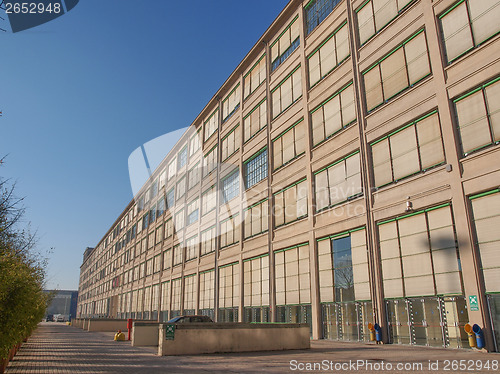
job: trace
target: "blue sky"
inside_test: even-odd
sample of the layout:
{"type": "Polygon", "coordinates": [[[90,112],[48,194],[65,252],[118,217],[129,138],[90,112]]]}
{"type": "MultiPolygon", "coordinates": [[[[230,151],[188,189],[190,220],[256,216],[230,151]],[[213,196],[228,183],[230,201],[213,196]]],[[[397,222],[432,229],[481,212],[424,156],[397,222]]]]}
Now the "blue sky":
{"type": "Polygon", "coordinates": [[[49,256],[47,288],[77,289],[83,251],[88,245],[94,247],[132,198],[127,161],[131,152],[148,141],[169,132],[189,125],[284,7],[287,0],[192,0],[188,2],[161,0],[83,0],[66,15],[44,25],[15,34],[0,33],[1,52],[0,107],[0,156],[7,155],[6,163],[0,169],[0,175],[17,183],[17,196],[24,196],[27,210],[25,218],[39,234],[38,250],[44,251],[54,248],[49,256]]]}

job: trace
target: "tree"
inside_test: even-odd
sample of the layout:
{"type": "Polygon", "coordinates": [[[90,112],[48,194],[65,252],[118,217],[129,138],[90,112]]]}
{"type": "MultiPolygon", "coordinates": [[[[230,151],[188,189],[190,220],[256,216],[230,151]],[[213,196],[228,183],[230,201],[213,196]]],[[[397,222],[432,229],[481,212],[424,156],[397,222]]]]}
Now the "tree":
{"type": "MultiPolygon", "coordinates": [[[[6,359],[11,348],[30,335],[44,315],[49,297],[43,292],[43,288],[45,276],[46,262],[35,250],[36,238],[34,234],[30,233],[29,225],[23,229],[21,220],[26,210],[22,205],[23,199],[15,196],[15,185],[9,184],[9,180],[0,177],[0,359],[6,359]]],[[[0,167],[4,160],[0,159],[0,167]]]]}

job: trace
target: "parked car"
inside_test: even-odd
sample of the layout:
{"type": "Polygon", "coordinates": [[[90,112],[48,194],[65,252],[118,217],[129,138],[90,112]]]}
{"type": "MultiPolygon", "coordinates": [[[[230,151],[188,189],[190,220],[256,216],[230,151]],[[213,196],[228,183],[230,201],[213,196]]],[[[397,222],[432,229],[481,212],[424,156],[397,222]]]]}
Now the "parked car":
{"type": "Polygon", "coordinates": [[[175,317],[168,321],[166,322],[169,323],[173,324],[180,323],[193,323],[208,322],[212,322],[213,324],[213,320],[210,317],[202,315],[184,315],[186,316],[181,316],[175,317]]]}
{"type": "Polygon", "coordinates": [[[54,317],[54,322],[64,322],[65,320],[64,315],[60,314],[56,315],[54,317]]]}
{"type": "Polygon", "coordinates": [[[52,314],[48,314],[50,315],[47,315],[45,321],[48,322],[53,322],[54,320],[54,316],[52,314]]]}

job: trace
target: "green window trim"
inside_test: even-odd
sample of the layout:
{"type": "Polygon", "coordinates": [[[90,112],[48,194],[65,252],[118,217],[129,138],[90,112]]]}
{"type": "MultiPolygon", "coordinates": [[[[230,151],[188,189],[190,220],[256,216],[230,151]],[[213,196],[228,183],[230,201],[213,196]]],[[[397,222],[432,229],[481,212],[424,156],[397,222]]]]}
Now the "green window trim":
{"type": "Polygon", "coordinates": [[[486,196],[493,194],[498,193],[500,192],[500,188],[497,188],[495,189],[481,193],[470,196],[469,197],[470,200],[472,200],[486,196]]]}
{"type": "MultiPolygon", "coordinates": [[[[328,98],[320,104],[316,106],[313,110],[310,111],[310,114],[312,114],[318,110],[330,101],[352,85],[354,85],[353,84],[352,80],[351,82],[344,86],[328,98]]],[[[355,119],[345,126],[346,127],[351,123],[356,121],[355,119]]]]}
{"type": "Polygon", "coordinates": [[[222,103],[223,103],[228,100],[231,95],[237,90],[235,89],[238,89],[240,85],[240,83],[239,83],[226,95],[225,99],[223,99],[222,103]]]}
{"type": "Polygon", "coordinates": [[[211,269],[209,270],[201,271],[200,270],[199,275],[206,274],[212,272],[216,271],[214,270],[216,269],[211,269]]]}
{"type": "Polygon", "coordinates": [[[317,243],[318,242],[326,240],[349,236],[351,233],[362,230],[366,229],[366,227],[365,226],[361,226],[356,228],[345,231],[335,234],[326,236],[316,239],[317,243]]]}
{"type": "Polygon", "coordinates": [[[184,277],[184,279],[193,277],[197,274],[196,273],[192,273],[194,274],[184,275],[183,279],[184,277]]]}
{"type": "Polygon", "coordinates": [[[357,154],[361,152],[358,150],[354,152],[332,163],[313,173],[315,175],[316,175],[328,169],[329,168],[334,166],[357,154]]]}
{"type": "Polygon", "coordinates": [[[222,265],[218,267],[220,269],[232,266],[239,264],[239,261],[237,261],[224,265],[222,265]]]}
{"type": "Polygon", "coordinates": [[[257,104],[256,105],[250,112],[243,117],[243,121],[244,120],[247,118],[256,110],[266,101],[267,97],[266,97],[263,99],[257,104]]]}
{"type": "Polygon", "coordinates": [[[204,121],[204,125],[205,124],[210,121],[213,116],[218,112],[219,108],[217,107],[209,116],[207,119],[207,120],[204,121]]]}
{"type": "Polygon", "coordinates": [[[265,254],[253,257],[246,259],[243,260],[243,262],[247,262],[269,256],[268,252],[267,254],[265,254]]]}
{"type": "Polygon", "coordinates": [[[239,217],[239,213],[235,213],[237,214],[231,215],[231,216],[220,221],[220,224],[224,223],[233,219],[237,217],[238,215],[239,217]]]}
{"type": "Polygon", "coordinates": [[[207,158],[212,151],[214,151],[214,149],[218,147],[218,144],[215,144],[205,155],[204,153],[204,158],[207,158]]]}
{"type": "Polygon", "coordinates": [[[451,202],[449,202],[425,209],[420,210],[409,214],[407,214],[390,219],[379,222],[377,222],[377,226],[396,221],[406,218],[425,213],[438,209],[448,206],[451,206],[451,202]]]}
{"type": "Polygon", "coordinates": [[[258,60],[250,69],[244,76],[245,79],[248,75],[250,75],[251,73],[255,68],[261,61],[264,57],[265,59],[266,53],[263,53],[263,54],[258,60]]]}
{"type": "MultiPolygon", "coordinates": [[[[462,95],[455,99],[453,99],[453,103],[456,103],[477,92],[499,81],[500,79],[500,77],[498,77],[494,79],[489,81],[488,82],[481,85],[480,86],[473,89],[467,93],[462,95]]],[[[464,1],[466,0],[462,0],[464,1]]]]}
{"type": "Polygon", "coordinates": [[[212,185],[206,189],[204,189],[206,190],[202,192],[202,197],[210,192],[210,190],[216,186],[216,184],[214,184],[212,185]]]}
{"type": "Polygon", "coordinates": [[[280,82],[276,87],[271,90],[271,93],[274,93],[277,89],[283,85],[283,83],[295,73],[299,68],[300,70],[301,64],[300,64],[291,71],[293,72],[291,72],[282,80],[280,82]]]}
{"type": "Polygon", "coordinates": [[[282,137],[288,132],[298,125],[299,123],[303,122],[304,118],[303,117],[297,121],[287,129],[280,134],[275,138],[272,141],[273,143],[277,141],[278,139],[282,137]]]}
{"type": "Polygon", "coordinates": [[[274,251],[275,255],[277,253],[283,252],[294,249],[305,246],[309,245],[309,242],[306,242],[299,244],[285,248],[277,250],[274,251]]]}
{"type": "MultiPolygon", "coordinates": [[[[343,27],[347,24],[347,20],[346,20],[331,33],[323,42],[310,53],[307,57],[308,61],[316,52],[318,52],[321,47],[325,44],[332,38],[333,38],[336,33],[343,27]]],[[[338,65],[346,59],[348,58],[346,57],[345,59],[340,62],[339,63],[338,65]]],[[[314,1],[316,0],[311,0],[314,1]]]]}
{"type": "Polygon", "coordinates": [[[267,201],[268,201],[268,198],[266,198],[262,200],[256,203],[255,203],[249,207],[245,208],[244,211],[246,211],[258,205],[262,204],[267,201]]]}
{"type": "Polygon", "coordinates": [[[265,146],[259,150],[253,155],[248,159],[243,162],[244,165],[248,164],[251,161],[257,157],[265,151],[267,150],[267,145],[265,146]]]}
{"type": "Polygon", "coordinates": [[[276,195],[282,193],[289,189],[294,187],[302,182],[307,180],[307,177],[305,177],[300,180],[278,191],[274,193],[273,194],[274,197],[276,195]]]}
{"type": "Polygon", "coordinates": [[[229,134],[227,134],[223,137],[221,141],[223,141],[229,137],[238,127],[240,125],[239,123],[231,129],[228,133],[229,134]]]}
{"type": "Polygon", "coordinates": [[[202,234],[203,234],[217,227],[215,226],[217,225],[213,225],[204,230],[199,233],[202,234]]]}
{"type": "MultiPolygon", "coordinates": [[[[289,24],[280,34],[270,46],[271,49],[279,40],[291,27],[294,22],[298,19],[298,15],[294,17],[294,18],[289,24]]],[[[291,41],[292,43],[294,42],[292,41],[291,41]]]]}

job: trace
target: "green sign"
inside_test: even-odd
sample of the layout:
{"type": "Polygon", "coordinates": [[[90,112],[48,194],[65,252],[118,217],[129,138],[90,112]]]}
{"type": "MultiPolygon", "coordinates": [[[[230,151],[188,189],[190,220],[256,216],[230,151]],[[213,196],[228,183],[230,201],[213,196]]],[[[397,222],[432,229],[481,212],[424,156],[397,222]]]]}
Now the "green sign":
{"type": "Polygon", "coordinates": [[[478,298],[476,295],[472,295],[470,296],[469,297],[469,301],[470,311],[477,311],[479,310],[478,303],[478,298]]]}
{"type": "Polygon", "coordinates": [[[175,325],[173,324],[167,324],[169,325],[165,325],[165,336],[166,340],[174,340],[175,334],[175,325]]]}

